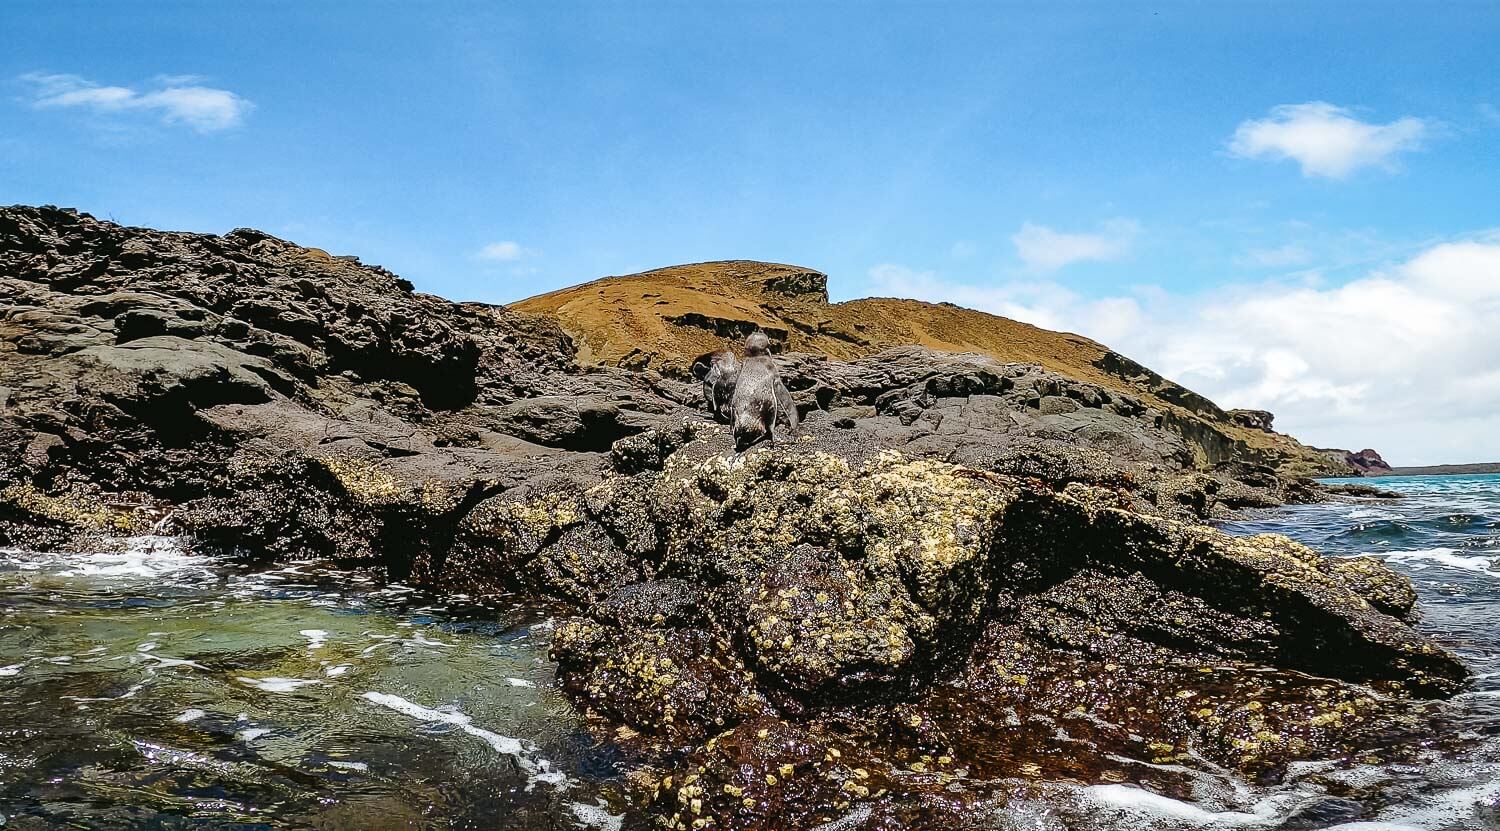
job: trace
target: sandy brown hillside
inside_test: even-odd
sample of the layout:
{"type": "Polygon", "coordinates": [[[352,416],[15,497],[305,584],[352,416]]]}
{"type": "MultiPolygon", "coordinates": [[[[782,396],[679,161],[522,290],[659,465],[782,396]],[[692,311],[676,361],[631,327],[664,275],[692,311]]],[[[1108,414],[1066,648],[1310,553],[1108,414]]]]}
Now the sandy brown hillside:
{"type": "Polygon", "coordinates": [[[1231,458],[1257,458],[1300,473],[1345,473],[1348,469],[1338,452],[1314,451],[1289,437],[1240,422],[1213,403],[1092,340],[961,307],[906,299],[872,298],[829,304],[824,273],[798,266],[738,260],[674,266],[632,275],[608,277],[524,300],[511,308],[556,317],[577,343],[581,360],[603,364],[655,369],[671,375],[686,374],[694,357],[739,339],[758,328],[766,330],[780,351],[815,352],[839,359],[859,358],[892,346],[915,344],[947,351],[980,353],[1005,361],[1039,364],[1047,369],[1147,398],[1163,410],[1170,427],[1192,439],[1206,465],[1231,458]]]}

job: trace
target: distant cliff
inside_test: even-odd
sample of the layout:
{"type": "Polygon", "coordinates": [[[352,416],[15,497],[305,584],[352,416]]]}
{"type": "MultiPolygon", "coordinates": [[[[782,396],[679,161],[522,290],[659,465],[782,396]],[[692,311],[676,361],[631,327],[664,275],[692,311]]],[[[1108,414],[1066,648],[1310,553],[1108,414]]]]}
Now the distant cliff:
{"type": "Polygon", "coordinates": [[[1478,463],[1424,466],[1400,467],[1390,468],[1386,472],[1372,475],[1403,476],[1488,474],[1500,474],[1500,462],[1490,462],[1488,463],[1478,463]]]}

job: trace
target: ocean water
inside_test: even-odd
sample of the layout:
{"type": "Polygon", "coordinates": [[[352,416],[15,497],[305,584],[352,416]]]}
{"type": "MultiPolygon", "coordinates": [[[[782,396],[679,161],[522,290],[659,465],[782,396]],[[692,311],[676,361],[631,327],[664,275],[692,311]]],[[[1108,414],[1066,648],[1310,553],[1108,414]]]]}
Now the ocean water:
{"type": "MultiPolygon", "coordinates": [[[[259,569],[190,553],[168,538],[140,538],[102,554],[46,554],[0,550],[0,829],[407,829],[632,829],[650,826],[626,804],[612,748],[593,739],[556,687],[547,651],[555,608],[524,599],[479,605],[462,596],[439,597],[306,562],[259,569]]],[[[1444,706],[1443,729],[1399,765],[1349,759],[1302,762],[1272,781],[1252,781],[1215,769],[1163,772],[1192,778],[1191,798],[1155,794],[1148,782],[993,782],[995,798],[979,802],[968,827],[1015,831],[1122,831],[1236,828],[1361,831],[1500,829],[1500,475],[1361,480],[1407,494],[1400,500],[1359,499],[1265,511],[1224,526],[1229,533],[1284,533],[1333,556],[1375,555],[1412,579],[1421,597],[1421,628],[1464,656],[1477,675],[1470,689],[1444,706]]],[[[855,805],[848,828],[863,821],[855,805]]]]}
{"type": "Polygon", "coordinates": [[[1227,532],[1239,534],[1280,532],[1331,556],[1373,555],[1411,579],[1420,597],[1421,628],[1464,656],[1479,677],[1473,693],[1500,695],[1500,569],[1500,474],[1336,479],[1326,481],[1367,484],[1405,495],[1401,500],[1356,499],[1313,505],[1284,507],[1220,526],[1227,532]]]}
{"type": "Polygon", "coordinates": [[[1500,829],[1500,474],[1453,476],[1395,477],[1327,481],[1364,483],[1402,494],[1402,499],[1352,499],[1314,505],[1284,507],[1221,526],[1230,533],[1280,532],[1331,556],[1373,556],[1410,578],[1419,595],[1419,628],[1462,656],[1476,675],[1469,689],[1449,703],[1446,734],[1434,737],[1423,764],[1388,767],[1341,766],[1330,775],[1309,764],[1307,777],[1294,775],[1285,790],[1338,791],[1345,783],[1360,808],[1348,807],[1357,820],[1309,826],[1354,829],[1500,829]]]}

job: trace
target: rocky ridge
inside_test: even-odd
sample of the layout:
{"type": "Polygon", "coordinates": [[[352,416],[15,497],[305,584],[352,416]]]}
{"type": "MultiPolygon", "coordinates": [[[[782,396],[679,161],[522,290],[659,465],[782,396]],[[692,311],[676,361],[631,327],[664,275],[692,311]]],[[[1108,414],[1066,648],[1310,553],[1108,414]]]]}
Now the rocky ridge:
{"type": "MultiPolygon", "coordinates": [[[[1374,560],[1331,560],[1281,537],[1231,538],[1201,523],[1236,509],[1318,496],[1230,440],[1218,463],[1204,457],[1205,432],[1163,399],[1046,366],[907,343],[844,359],[798,351],[777,357],[806,421],[800,441],[734,456],[731,439],[702,412],[701,386],[676,373],[603,364],[552,315],[425,296],[388,271],[242,229],[220,237],[125,228],[65,209],[12,207],[0,212],[0,441],[0,545],[28,548],[108,546],[114,536],[151,530],[184,535],[198,547],[262,558],[320,556],[453,590],[539,592],[572,610],[555,633],[561,680],[604,738],[619,745],[634,791],[662,827],[803,828],[844,815],[863,828],[954,827],[976,802],[1003,799],[1003,779],[1113,781],[1135,762],[1273,772],[1293,759],[1391,751],[1432,730],[1430,699],[1457,691],[1467,674],[1455,657],[1416,633],[1411,586],[1374,560]]],[[[817,276],[799,272],[764,283],[796,295],[815,289],[817,276]]]]}
{"type": "Polygon", "coordinates": [[[674,266],[626,276],[609,277],[530,298],[514,305],[515,309],[553,317],[579,346],[580,361],[598,365],[656,369],[669,376],[682,376],[695,357],[758,329],[767,332],[780,351],[812,353],[846,361],[867,357],[893,347],[917,345],[945,352],[978,354],[1006,363],[1027,363],[1140,401],[1163,415],[1165,428],[1182,436],[1198,465],[1209,466],[1236,459],[1275,467],[1291,475],[1361,475],[1362,469],[1334,454],[1310,448],[1272,429],[1272,414],[1261,411],[1228,411],[1103,345],[1079,335],[1048,330],[955,305],[894,298],[868,298],[830,304],[826,274],[800,266],[738,260],[674,266]]]}

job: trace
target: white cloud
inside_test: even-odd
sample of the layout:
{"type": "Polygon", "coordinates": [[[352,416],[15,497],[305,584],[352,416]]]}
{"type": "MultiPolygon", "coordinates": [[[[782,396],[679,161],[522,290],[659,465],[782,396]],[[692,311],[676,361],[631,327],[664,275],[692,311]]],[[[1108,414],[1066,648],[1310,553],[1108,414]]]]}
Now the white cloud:
{"type": "Polygon", "coordinates": [[[875,294],[914,298],[935,302],[949,302],[1003,316],[1048,329],[1072,331],[1090,336],[1107,343],[1134,330],[1141,321],[1141,308],[1133,298],[1111,298],[1089,301],[1062,285],[1052,281],[1010,281],[981,286],[946,280],[931,271],[919,271],[895,264],[882,264],[871,269],[869,275],[875,294]]]}
{"type": "Polygon", "coordinates": [[[1500,362],[1500,235],[1433,245],[1397,264],[1370,270],[1351,282],[1329,287],[1270,283],[1229,287],[1193,298],[1154,292],[1102,299],[1083,298],[1053,283],[1003,283],[981,286],[945,280],[932,273],[885,265],[871,271],[871,279],[885,291],[932,300],[945,300],[1094,338],[1227,407],[1253,407],[1275,411],[1279,428],[1315,446],[1375,447],[1396,465],[1500,460],[1500,362]]]}
{"type": "Polygon", "coordinates": [[[480,259],[495,262],[509,262],[518,260],[531,253],[517,242],[508,240],[488,244],[481,249],[476,256],[480,259]]]}
{"type": "Polygon", "coordinates": [[[1125,255],[1139,231],[1139,224],[1129,219],[1116,219],[1105,222],[1098,233],[1067,233],[1054,230],[1048,227],[1027,222],[1012,238],[1018,254],[1029,270],[1036,272],[1053,271],[1077,262],[1113,260],[1125,255]]]}
{"type": "Polygon", "coordinates": [[[1368,123],[1355,118],[1349,109],[1322,102],[1275,106],[1267,118],[1246,121],[1239,125],[1229,144],[1230,154],[1244,158],[1292,159],[1300,164],[1304,176],[1340,179],[1363,167],[1393,168],[1396,154],[1418,148],[1434,126],[1423,119],[1408,116],[1386,124],[1368,123]]]}
{"type": "Polygon", "coordinates": [[[38,108],[73,108],[108,114],[135,112],[153,114],[167,124],[183,124],[201,132],[219,131],[238,126],[253,107],[253,103],[230,91],[200,85],[202,79],[195,76],[157,76],[153,81],[153,88],[144,90],[120,86],[103,86],[76,75],[29,73],[19,79],[33,87],[32,105],[38,108]]]}

